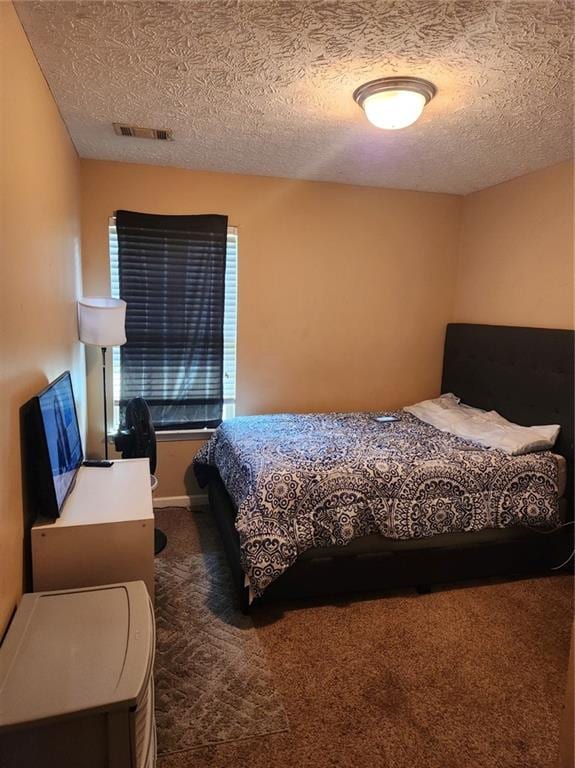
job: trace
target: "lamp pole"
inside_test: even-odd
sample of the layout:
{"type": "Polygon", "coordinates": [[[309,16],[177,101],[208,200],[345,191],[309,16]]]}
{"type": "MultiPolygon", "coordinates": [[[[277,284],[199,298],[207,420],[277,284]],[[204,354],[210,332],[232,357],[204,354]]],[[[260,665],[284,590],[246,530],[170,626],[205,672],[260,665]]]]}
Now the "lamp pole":
{"type": "Polygon", "coordinates": [[[107,401],[106,378],[106,347],[101,347],[102,357],[102,367],[103,389],[104,420],[104,437],[105,459],[108,460],[108,448],[107,425],[107,401]]]}

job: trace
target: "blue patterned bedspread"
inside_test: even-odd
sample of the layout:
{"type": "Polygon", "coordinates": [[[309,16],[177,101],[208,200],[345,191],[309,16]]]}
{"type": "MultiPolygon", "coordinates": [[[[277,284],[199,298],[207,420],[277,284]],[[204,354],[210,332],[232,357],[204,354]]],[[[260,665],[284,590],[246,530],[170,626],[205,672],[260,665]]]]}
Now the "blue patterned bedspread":
{"type": "Polygon", "coordinates": [[[558,525],[558,462],[549,451],[513,457],[497,450],[489,450],[435,428],[404,412],[393,412],[398,421],[381,424],[370,413],[241,416],[221,425],[195,458],[194,467],[201,486],[206,483],[205,465],[215,466],[238,510],[236,526],[240,538],[242,565],[255,595],[259,595],[295,561],[299,553],[311,548],[347,544],[354,538],[376,533],[396,539],[422,538],[449,532],[472,531],[523,524],[535,526],[558,525]]]}

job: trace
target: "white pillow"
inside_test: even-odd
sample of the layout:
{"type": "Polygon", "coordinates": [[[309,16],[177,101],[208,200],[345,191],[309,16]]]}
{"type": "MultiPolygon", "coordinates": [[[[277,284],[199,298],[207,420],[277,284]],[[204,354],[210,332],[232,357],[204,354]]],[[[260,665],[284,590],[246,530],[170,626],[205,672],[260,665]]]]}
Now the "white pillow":
{"type": "Polygon", "coordinates": [[[512,455],[517,455],[552,448],[560,431],[560,425],[547,425],[524,427],[510,422],[495,411],[486,411],[462,404],[456,396],[450,393],[438,398],[424,401],[404,408],[405,411],[441,430],[472,441],[489,448],[501,450],[512,455]]]}

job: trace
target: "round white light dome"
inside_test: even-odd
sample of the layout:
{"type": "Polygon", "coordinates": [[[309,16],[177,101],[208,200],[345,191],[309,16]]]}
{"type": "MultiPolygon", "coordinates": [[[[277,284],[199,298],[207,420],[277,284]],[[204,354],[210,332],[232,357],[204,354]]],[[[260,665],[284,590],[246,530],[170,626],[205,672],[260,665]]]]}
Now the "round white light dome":
{"type": "Polygon", "coordinates": [[[436,92],[435,86],[428,81],[419,78],[409,77],[388,77],[374,80],[364,84],[357,88],[353,95],[354,100],[363,108],[369,121],[378,128],[393,130],[404,128],[414,123],[420,116],[425,106],[434,96],[436,92]]]}
{"type": "Polygon", "coordinates": [[[390,90],[370,95],[364,101],[363,107],[369,121],[378,128],[393,130],[404,128],[414,123],[420,116],[426,103],[425,96],[414,91],[404,90],[390,90]]]}

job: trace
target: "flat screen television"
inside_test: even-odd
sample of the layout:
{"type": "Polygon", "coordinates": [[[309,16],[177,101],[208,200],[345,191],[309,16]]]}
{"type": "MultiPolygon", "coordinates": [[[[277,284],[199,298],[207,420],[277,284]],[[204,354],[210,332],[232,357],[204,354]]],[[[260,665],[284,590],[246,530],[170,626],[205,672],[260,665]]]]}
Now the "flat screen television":
{"type": "Polygon", "coordinates": [[[84,458],[70,373],[65,372],[51,383],[28,403],[28,413],[25,438],[28,445],[28,463],[33,465],[26,468],[35,487],[35,504],[36,518],[54,519],[59,517],[65,501],[73,488],[78,470],[84,458]]]}

